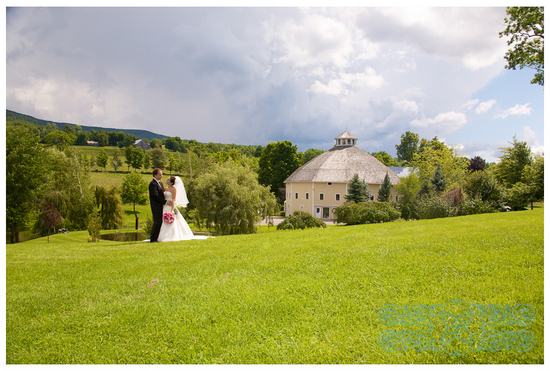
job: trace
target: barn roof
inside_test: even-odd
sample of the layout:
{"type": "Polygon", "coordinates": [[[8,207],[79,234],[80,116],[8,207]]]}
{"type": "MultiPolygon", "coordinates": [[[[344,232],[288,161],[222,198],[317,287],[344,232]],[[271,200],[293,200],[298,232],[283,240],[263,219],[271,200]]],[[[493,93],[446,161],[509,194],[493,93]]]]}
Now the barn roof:
{"type": "Polygon", "coordinates": [[[285,183],[298,182],[323,182],[348,183],[356,173],[369,184],[382,184],[387,173],[389,174],[392,185],[400,183],[400,180],[396,173],[373,156],[354,145],[350,146],[340,146],[336,145],[331,149],[317,156],[292,173],[285,181],[285,183]]]}

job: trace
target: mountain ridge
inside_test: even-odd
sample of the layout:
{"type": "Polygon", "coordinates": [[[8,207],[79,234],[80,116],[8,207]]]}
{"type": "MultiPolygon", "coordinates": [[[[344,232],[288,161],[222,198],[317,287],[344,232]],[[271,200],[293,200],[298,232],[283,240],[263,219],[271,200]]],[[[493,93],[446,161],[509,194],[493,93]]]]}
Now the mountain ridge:
{"type": "Polygon", "coordinates": [[[59,129],[63,130],[64,126],[67,125],[73,126],[79,125],[83,131],[91,132],[91,130],[99,131],[102,130],[108,132],[121,132],[134,135],[140,139],[146,139],[150,141],[155,138],[160,140],[168,137],[168,136],[151,132],[152,131],[137,129],[129,129],[107,128],[69,123],[59,122],[48,120],[39,119],[32,116],[6,109],[6,124],[11,121],[22,120],[33,124],[46,126],[49,123],[56,124],[59,129]]]}

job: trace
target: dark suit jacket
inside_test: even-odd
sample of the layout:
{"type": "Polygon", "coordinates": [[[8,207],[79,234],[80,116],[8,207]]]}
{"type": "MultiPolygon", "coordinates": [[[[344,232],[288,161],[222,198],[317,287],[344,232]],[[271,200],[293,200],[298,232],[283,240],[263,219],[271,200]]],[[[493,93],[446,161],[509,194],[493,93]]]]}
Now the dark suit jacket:
{"type": "Polygon", "coordinates": [[[166,202],[164,195],[164,189],[162,189],[154,178],[149,185],[149,193],[151,208],[153,213],[162,213],[163,209],[163,206],[166,202]]]}

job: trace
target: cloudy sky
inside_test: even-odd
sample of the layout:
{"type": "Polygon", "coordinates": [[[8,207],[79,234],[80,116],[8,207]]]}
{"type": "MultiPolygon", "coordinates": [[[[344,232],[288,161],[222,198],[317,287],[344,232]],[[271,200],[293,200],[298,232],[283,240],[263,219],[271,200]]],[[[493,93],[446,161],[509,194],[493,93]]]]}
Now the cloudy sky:
{"type": "Polygon", "coordinates": [[[394,7],[329,8],[267,7],[162,7],[118,8],[110,7],[44,8],[7,8],[6,19],[6,108],[42,119],[102,127],[143,129],[164,135],[209,142],[265,145],[272,141],[289,140],[302,152],[310,148],[330,149],[336,136],[347,129],[359,139],[358,146],[368,152],[385,151],[396,157],[395,147],[404,131],[413,131],[425,138],[438,137],[470,157],[477,155],[494,162],[500,154],[498,148],[509,145],[514,136],[542,152],[544,143],[543,126],[544,94],[542,86],[529,84],[534,71],[505,71],[506,40],[498,37],[504,28],[505,7],[414,8],[394,7]]]}

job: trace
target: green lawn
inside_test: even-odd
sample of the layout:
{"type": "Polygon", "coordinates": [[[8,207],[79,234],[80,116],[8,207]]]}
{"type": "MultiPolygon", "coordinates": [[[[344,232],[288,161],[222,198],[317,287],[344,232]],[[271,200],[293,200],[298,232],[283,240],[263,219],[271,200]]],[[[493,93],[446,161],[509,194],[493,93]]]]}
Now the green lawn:
{"type": "Polygon", "coordinates": [[[249,364],[346,363],[544,363],[543,207],[533,210],[442,219],[283,232],[270,228],[269,233],[218,237],[206,240],[151,244],[146,243],[102,241],[94,244],[86,242],[87,232],[75,232],[51,236],[49,245],[44,238],[6,246],[6,360],[8,364],[31,363],[111,364],[160,363],[245,363],[249,364]],[[457,298],[469,304],[512,306],[525,303],[535,309],[536,319],[528,329],[534,334],[535,346],[524,353],[516,350],[485,351],[453,356],[444,352],[406,350],[386,351],[379,344],[380,334],[389,328],[379,319],[379,310],[385,305],[443,304],[457,298]]]}

